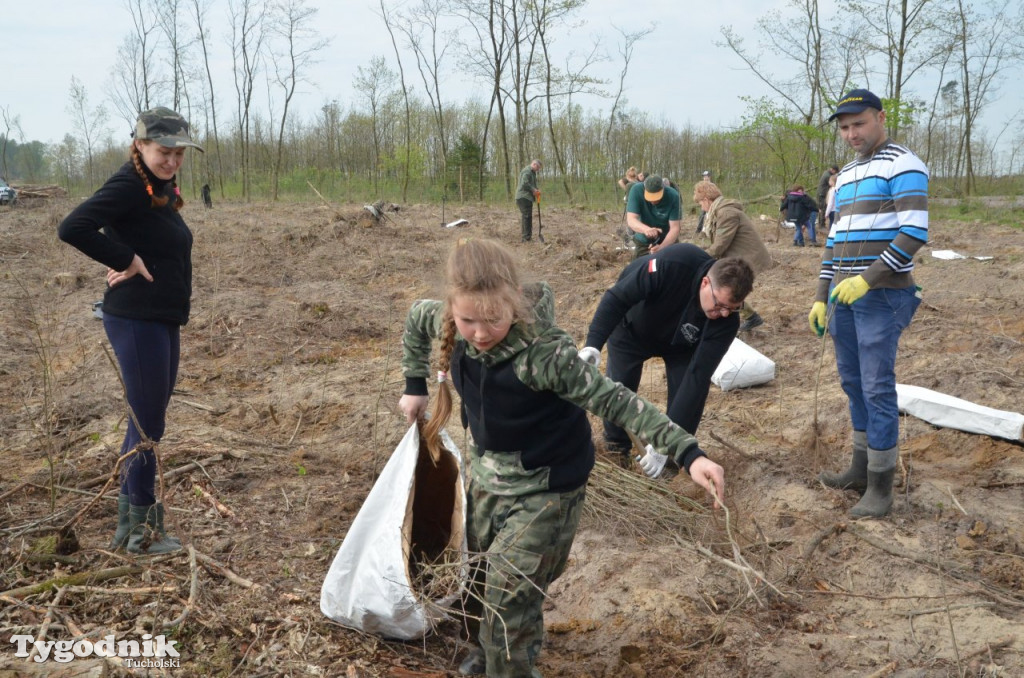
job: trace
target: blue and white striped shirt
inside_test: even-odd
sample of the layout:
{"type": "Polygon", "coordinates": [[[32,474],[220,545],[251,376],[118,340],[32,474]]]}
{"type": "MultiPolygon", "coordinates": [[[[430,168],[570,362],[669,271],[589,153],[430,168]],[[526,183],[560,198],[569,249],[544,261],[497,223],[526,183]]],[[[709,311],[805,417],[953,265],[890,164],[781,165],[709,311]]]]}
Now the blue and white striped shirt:
{"type": "Polygon", "coordinates": [[[853,161],[845,166],[837,176],[835,198],[838,215],[827,238],[816,297],[820,301],[826,300],[830,284],[855,275],[862,275],[871,288],[904,288],[912,285],[913,256],[928,240],[928,168],[912,151],[888,139],[869,159],[853,161]]]}

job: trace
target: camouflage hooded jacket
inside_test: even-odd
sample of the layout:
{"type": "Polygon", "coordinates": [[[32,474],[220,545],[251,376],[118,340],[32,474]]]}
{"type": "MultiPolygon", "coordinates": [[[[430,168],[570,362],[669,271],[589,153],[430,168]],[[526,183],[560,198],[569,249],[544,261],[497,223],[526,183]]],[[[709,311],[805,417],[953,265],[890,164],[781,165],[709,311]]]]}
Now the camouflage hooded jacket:
{"type": "MultiPolygon", "coordinates": [[[[517,496],[540,491],[565,491],[584,485],[594,462],[590,425],[583,410],[613,422],[651,443],[656,449],[671,454],[685,469],[701,452],[694,437],[672,422],[654,405],[601,374],[597,368],[579,359],[572,337],[554,325],[554,297],[548,285],[542,282],[524,290],[533,303],[534,323],[514,323],[502,342],[482,353],[458,336],[452,358],[451,382],[462,397],[464,425],[468,424],[474,439],[471,469],[474,479],[494,493],[517,496]]],[[[432,341],[440,336],[444,303],[434,300],[415,301],[408,315],[403,340],[403,366],[407,394],[425,395],[432,341]]]]}

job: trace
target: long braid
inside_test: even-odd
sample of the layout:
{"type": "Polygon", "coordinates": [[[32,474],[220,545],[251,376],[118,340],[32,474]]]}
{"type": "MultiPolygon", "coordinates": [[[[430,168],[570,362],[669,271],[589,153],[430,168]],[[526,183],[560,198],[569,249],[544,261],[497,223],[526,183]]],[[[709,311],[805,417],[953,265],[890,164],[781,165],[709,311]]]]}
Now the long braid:
{"type": "Polygon", "coordinates": [[[422,429],[422,434],[435,465],[440,459],[444,448],[439,435],[450,418],[452,410],[452,398],[448,378],[450,370],[451,358],[454,349],[457,332],[455,322],[450,310],[446,308],[442,320],[442,330],[439,357],[439,377],[441,378],[431,417],[427,420],[422,429]]]}
{"type": "Polygon", "coordinates": [[[172,180],[172,184],[175,197],[175,202],[173,206],[175,211],[179,211],[185,204],[178,186],[176,180],[172,180]]]}
{"type": "MultiPolygon", "coordinates": [[[[162,207],[168,204],[169,198],[165,195],[157,196],[147,174],[144,169],[140,152],[134,143],[130,145],[130,156],[137,174],[143,181],[147,192],[151,198],[151,207],[162,207]]],[[[184,202],[180,194],[180,190],[175,180],[171,180],[176,199],[173,206],[176,211],[180,210],[184,206],[184,202]]]]}

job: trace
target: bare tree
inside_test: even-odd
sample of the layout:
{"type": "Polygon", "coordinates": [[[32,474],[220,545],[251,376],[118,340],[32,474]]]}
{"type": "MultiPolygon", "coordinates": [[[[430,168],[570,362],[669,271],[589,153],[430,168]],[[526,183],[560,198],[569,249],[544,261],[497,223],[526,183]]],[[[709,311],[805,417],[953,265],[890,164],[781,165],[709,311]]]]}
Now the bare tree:
{"type": "Polygon", "coordinates": [[[229,10],[231,17],[231,44],[233,59],[233,71],[236,94],[238,134],[241,166],[242,192],[245,199],[251,199],[252,152],[251,147],[252,99],[256,85],[256,77],[263,59],[263,46],[265,37],[264,24],[266,5],[260,0],[229,0],[229,10]]]}
{"type": "Polygon", "coordinates": [[[746,48],[743,39],[729,25],[720,29],[726,45],[739,57],[753,74],[773,91],[797,113],[806,125],[821,117],[822,47],[823,41],[819,18],[818,0],[790,0],[788,4],[799,17],[792,18],[774,10],[757,20],[758,34],[765,36],[766,44],[761,45],[755,53],[746,48]],[[780,77],[767,70],[767,64],[773,61],[762,57],[765,50],[793,65],[793,75],[780,77]]]}
{"type": "Polygon", "coordinates": [[[159,41],[156,11],[151,0],[124,0],[125,7],[131,15],[133,32],[126,35],[118,49],[116,62],[112,70],[111,81],[108,97],[120,116],[130,125],[141,111],[151,108],[158,96],[159,86],[159,75],[158,61],[155,56],[159,41]]]}
{"type": "Polygon", "coordinates": [[[143,59],[142,54],[142,46],[137,35],[131,34],[124,38],[117,51],[117,61],[112,69],[111,80],[107,96],[121,118],[130,124],[142,110],[146,109],[145,103],[147,96],[144,90],[141,71],[139,65],[143,59]]]}
{"type": "Polygon", "coordinates": [[[611,107],[608,116],[608,123],[605,133],[605,143],[610,146],[612,131],[615,125],[616,117],[620,106],[624,101],[623,97],[625,89],[625,85],[636,44],[655,31],[655,26],[652,22],[647,28],[630,33],[618,28],[623,40],[618,48],[619,55],[622,59],[622,68],[619,73],[618,86],[613,98],[611,107]]]}
{"type": "Polygon", "coordinates": [[[305,6],[305,0],[282,0],[274,6],[270,27],[271,34],[277,36],[282,46],[280,53],[271,48],[270,53],[274,66],[274,81],[281,91],[282,109],[278,130],[272,176],[272,199],[277,201],[284,151],[284,136],[292,99],[299,83],[305,80],[307,68],[316,62],[315,54],[326,46],[327,42],[318,37],[318,33],[312,24],[319,10],[305,6]]]}
{"type": "Polygon", "coordinates": [[[959,65],[963,106],[963,143],[965,191],[968,196],[977,189],[974,165],[973,139],[978,118],[994,96],[1003,72],[1013,63],[1020,63],[1022,56],[1021,33],[1024,28],[1021,5],[1009,0],[1000,0],[988,3],[981,8],[957,0],[957,15],[956,28],[959,39],[959,65]]]}
{"type": "Polygon", "coordinates": [[[380,16],[384,22],[390,36],[399,71],[399,79],[405,110],[404,128],[405,132],[404,147],[405,159],[403,165],[402,202],[406,202],[410,177],[411,163],[411,121],[410,98],[409,90],[406,83],[401,56],[392,26],[385,9],[384,0],[380,0],[380,16]]]}
{"type": "MultiPolygon", "coordinates": [[[[213,0],[192,0],[191,9],[198,33],[197,40],[202,50],[203,60],[202,64],[206,79],[205,95],[209,107],[204,106],[204,115],[208,114],[206,120],[205,129],[212,133],[214,143],[212,151],[217,164],[217,183],[219,187],[221,198],[224,194],[224,177],[223,162],[217,122],[216,103],[216,98],[211,69],[205,21],[206,14],[213,0]]],[[[208,164],[208,153],[204,153],[204,161],[208,164]]]]}
{"type": "Polygon", "coordinates": [[[444,34],[442,27],[445,15],[445,0],[421,0],[420,4],[414,8],[400,20],[399,27],[406,36],[408,44],[413,52],[429,103],[432,109],[437,136],[437,141],[440,146],[440,174],[445,175],[448,149],[448,131],[445,119],[445,105],[441,92],[444,61],[447,50],[453,42],[452,37],[444,34]]]}
{"type": "Polygon", "coordinates": [[[184,90],[187,80],[185,74],[185,57],[193,41],[182,38],[179,28],[179,11],[183,0],[162,0],[161,4],[155,4],[157,24],[162,32],[168,46],[171,75],[171,100],[170,107],[177,111],[182,111],[182,99],[186,96],[184,90]]]}
{"type": "MultiPolygon", "coordinates": [[[[501,88],[511,54],[508,17],[511,4],[505,0],[456,0],[453,6],[460,16],[467,21],[467,30],[472,30],[475,37],[475,47],[462,53],[461,64],[484,82],[490,90],[490,98],[482,136],[481,147],[486,150],[493,112],[497,111],[499,128],[498,132],[506,194],[510,198],[512,194],[512,176],[505,103],[501,88]]],[[[477,182],[482,192],[484,183],[480,175],[477,182]]],[[[480,163],[479,172],[483,173],[484,163],[480,163]]]]}
{"type": "Polygon", "coordinates": [[[373,144],[373,165],[372,169],[375,191],[379,191],[379,170],[381,159],[381,139],[382,133],[380,120],[381,110],[387,108],[387,104],[394,94],[393,89],[396,77],[395,73],[388,68],[384,57],[377,56],[372,59],[369,68],[359,67],[354,83],[355,90],[362,94],[368,105],[371,117],[373,144]]]}
{"type": "Polygon", "coordinates": [[[898,136],[901,127],[906,122],[903,115],[895,114],[903,110],[904,89],[915,76],[941,62],[943,54],[948,53],[948,41],[941,39],[940,26],[949,24],[953,19],[944,8],[934,0],[852,0],[839,11],[858,16],[865,22],[867,30],[859,32],[862,43],[865,35],[868,52],[880,58],[885,68],[886,87],[884,95],[893,102],[886,121],[889,136],[898,136]]]}
{"type": "Polygon", "coordinates": [[[135,30],[134,37],[137,43],[137,50],[132,50],[139,59],[133,67],[138,69],[135,79],[137,83],[137,88],[140,108],[134,112],[136,114],[151,107],[151,103],[156,85],[154,76],[156,72],[154,61],[152,57],[157,45],[157,39],[153,34],[156,29],[156,19],[150,0],[125,0],[126,6],[130,12],[135,30]]]}
{"type": "MultiPolygon", "coordinates": [[[[789,0],[788,5],[792,14],[770,11],[756,22],[758,35],[764,36],[757,49],[752,51],[731,27],[722,27],[723,44],[733,50],[751,72],[775,94],[771,103],[762,98],[752,97],[744,98],[751,110],[744,128],[744,133],[766,134],[771,126],[777,126],[770,136],[780,135],[773,144],[773,155],[788,154],[781,166],[787,170],[779,176],[784,186],[813,170],[815,178],[820,166],[834,161],[835,147],[834,130],[824,124],[830,103],[836,100],[857,75],[867,80],[871,73],[862,42],[851,36],[860,36],[861,24],[857,15],[843,14],[831,28],[822,27],[819,0],[789,0]],[[789,69],[784,76],[770,71],[770,64],[778,64],[778,59],[765,58],[766,53],[780,58],[789,69]],[[797,144],[784,143],[784,137],[795,136],[797,144]]],[[[859,86],[870,86],[869,82],[860,82],[859,86]]]]}
{"type": "Polygon", "coordinates": [[[85,147],[87,167],[86,178],[89,185],[94,186],[94,152],[100,136],[104,133],[108,115],[106,109],[100,106],[90,109],[87,90],[73,75],[71,81],[69,93],[70,100],[66,110],[71,115],[74,127],[84,142],[85,147]]]}
{"type": "Polygon", "coordinates": [[[0,106],[0,114],[2,114],[4,129],[2,144],[0,147],[0,178],[9,179],[7,155],[8,145],[12,129],[18,131],[19,135],[23,136],[20,125],[20,116],[12,116],[8,106],[0,106]]]}
{"type": "Polygon", "coordinates": [[[599,59],[599,44],[595,44],[590,52],[584,56],[580,64],[568,64],[563,70],[552,65],[549,34],[554,33],[570,20],[574,12],[584,6],[586,0],[562,0],[555,2],[541,0],[531,5],[531,9],[543,57],[544,75],[544,98],[546,109],[550,144],[567,195],[572,199],[573,191],[555,127],[554,105],[564,97],[567,109],[570,105],[572,95],[581,92],[600,93],[599,88],[601,82],[586,75],[587,69],[599,59]]]}
{"type": "Polygon", "coordinates": [[[530,114],[530,103],[543,94],[537,88],[544,83],[535,81],[535,70],[540,67],[538,51],[538,34],[531,20],[528,1],[512,0],[506,20],[509,24],[507,29],[511,46],[511,55],[508,71],[509,79],[502,84],[503,95],[513,104],[517,149],[517,166],[525,166],[528,157],[534,155],[529,148],[531,119],[530,114]]]}

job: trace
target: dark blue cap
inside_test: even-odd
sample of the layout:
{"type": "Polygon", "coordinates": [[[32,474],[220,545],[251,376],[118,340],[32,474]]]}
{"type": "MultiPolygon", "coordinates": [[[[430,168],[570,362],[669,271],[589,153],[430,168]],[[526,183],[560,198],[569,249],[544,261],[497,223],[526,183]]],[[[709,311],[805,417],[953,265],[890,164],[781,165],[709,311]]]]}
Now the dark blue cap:
{"type": "Polygon", "coordinates": [[[854,114],[859,113],[868,108],[873,108],[880,111],[884,109],[879,98],[873,93],[866,89],[853,89],[846,94],[838,103],[834,113],[827,119],[831,121],[843,114],[854,114]]]}

